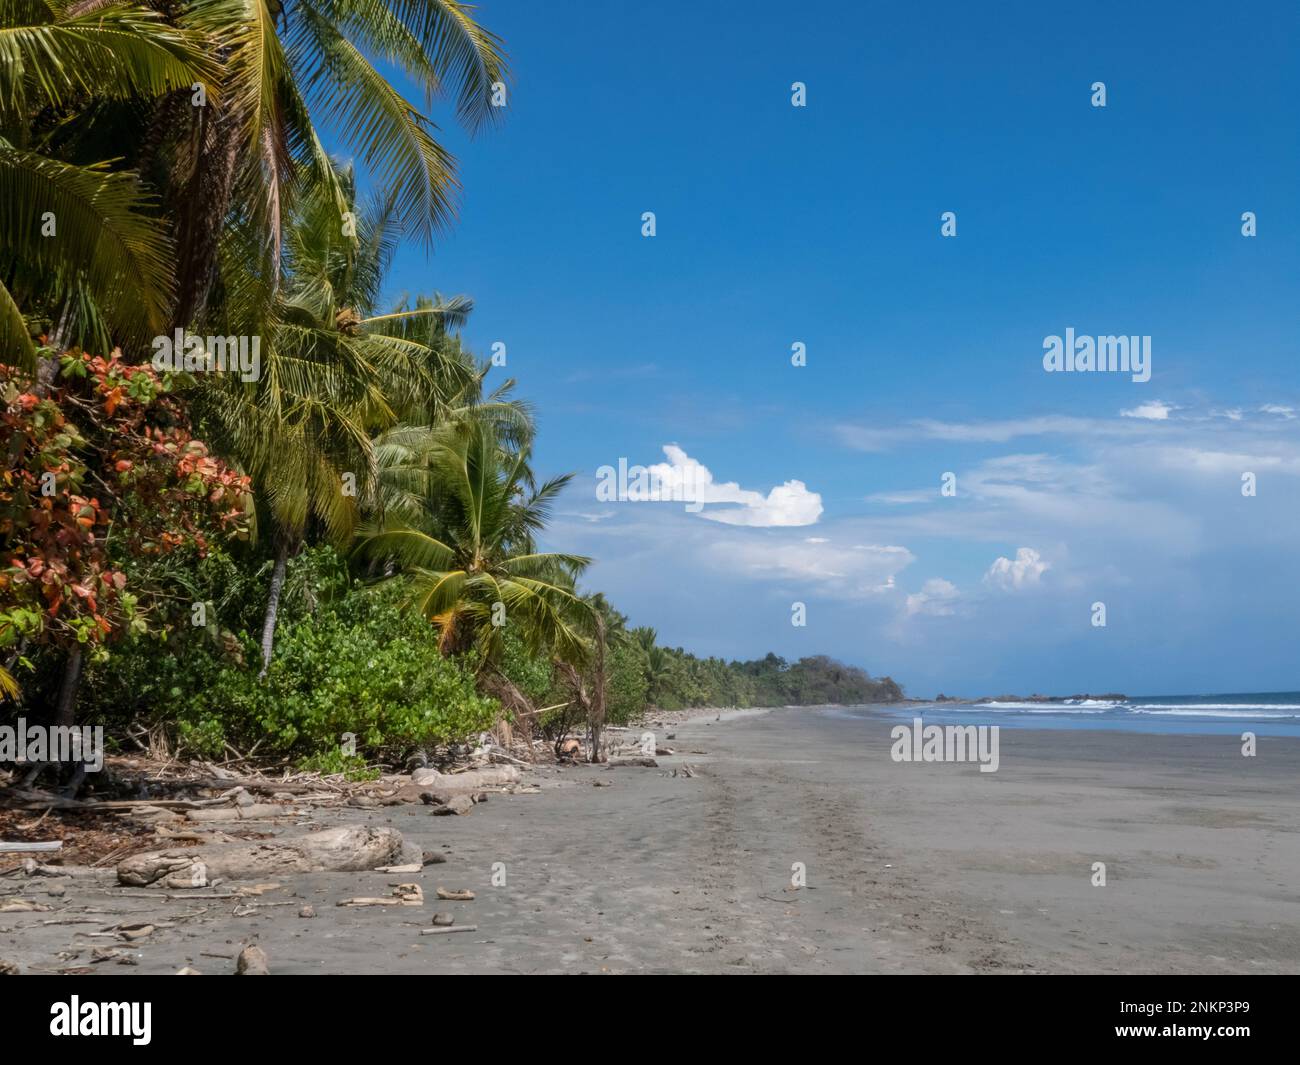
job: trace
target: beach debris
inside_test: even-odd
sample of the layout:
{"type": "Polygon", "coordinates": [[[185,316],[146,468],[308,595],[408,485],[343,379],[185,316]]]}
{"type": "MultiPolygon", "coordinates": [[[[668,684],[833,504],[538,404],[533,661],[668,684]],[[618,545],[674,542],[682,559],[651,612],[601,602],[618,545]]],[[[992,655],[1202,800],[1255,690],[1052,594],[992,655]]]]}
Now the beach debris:
{"type": "Polygon", "coordinates": [[[420,935],[430,935],[447,934],[463,932],[472,932],[477,931],[477,925],[462,925],[464,926],[446,927],[434,927],[422,929],[420,935]]]}
{"type": "Polygon", "coordinates": [[[599,780],[592,781],[592,786],[597,787],[610,787],[614,785],[609,781],[599,780]]]}
{"type": "Polygon", "coordinates": [[[151,935],[155,930],[155,925],[147,923],[134,923],[130,924],[120,924],[114,928],[119,938],[128,941],[135,941],[151,935]]]}
{"type": "Polygon", "coordinates": [[[63,840],[56,840],[47,842],[12,842],[0,841],[0,853],[42,853],[58,851],[63,847],[63,840]]]}
{"type": "Polygon", "coordinates": [[[53,907],[30,900],[21,898],[9,898],[0,903],[0,913],[25,912],[49,912],[53,907]]]}
{"type": "Polygon", "coordinates": [[[166,888],[206,887],[218,878],[244,879],[309,872],[337,872],[366,871],[401,859],[404,842],[400,833],[388,827],[347,826],[289,839],[178,848],[141,853],[122,860],[117,867],[118,882],[126,886],[146,886],[154,883],[166,888]]]}
{"type": "Polygon", "coordinates": [[[432,813],[439,816],[468,814],[476,801],[486,801],[486,795],[477,797],[466,794],[446,794],[440,795],[433,792],[425,791],[421,797],[422,801],[433,808],[432,813]]]}
{"type": "Polygon", "coordinates": [[[441,900],[454,901],[472,901],[475,897],[474,892],[467,889],[461,890],[450,890],[439,886],[436,891],[436,897],[441,900]]]}
{"type": "Polygon", "coordinates": [[[225,842],[235,842],[235,837],[221,831],[192,829],[183,827],[174,829],[162,824],[155,826],[154,835],[165,840],[196,843],[194,844],[225,842]]]}
{"type": "Polygon", "coordinates": [[[440,911],[434,914],[431,923],[435,926],[450,926],[454,924],[455,917],[449,913],[440,911]]]}
{"type": "Polygon", "coordinates": [[[419,906],[424,904],[424,897],[422,889],[418,884],[403,883],[394,885],[390,896],[382,897],[357,897],[340,900],[336,905],[347,907],[384,906],[398,905],[411,906],[419,906]]]}
{"type": "Polygon", "coordinates": [[[52,884],[46,891],[47,896],[52,897],[62,897],[66,895],[66,887],[61,884],[52,884]]]}
{"type": "Polygon", "coordinates": [[[106,946],[94,947],[91,952],[91,961],[97,963],[97,962],[117,960],[127,954],[122,948],[106,946]]]}
{"type": "Polygon", "coordinates": [[[190,966],[184,966],[173,975],[184,975],[188,976],[193,975],[202,975],[200,971],[190,966]]]}
{"type": "Polygon", "coordinates": [[[431,788],[441,791],[451,792],[460,791],[478,791],[485,787],[502,786],[519,782],[521,778],[520,770],[514,766],[507,765],[477,769],[473,769],[458,773],[445,774],[433,769],[418,769],[411,775],[411,783],[422,788],[431,788]]]}
{"type": "Polygon", "coordinates": [[[254,820],[297,815],[297,811],[291,806],[275,804],[264,804],[238,805],[217,809],[203,809],[186,811],[184,819],[191,822],[221,822],[239,820],[254,820]]]}
{"type": "Polygon", "coordinates": [[[636,767],[657,768],[659,764],[655,758],[651,757],[613,757],[608,760],[607,766],[611,768],[620,767],[636,767]]]}
{"type": "Polygon", "coordinates": [[[113,875],[111,870],[100,869],[89,866],[46,865],[31,858],[25,858],[20,869],[24,875],[30,877],[40,876],[61,878],[80,877],[94,878],[101,877],[107,878],[113,875]]]}
{"type": "Polygon", "coordinates": [[[380,866],[373,871],[388,874],[394,874],[417,873],[421,871],[423,867],[423,863],[412,863],[408,864],[400,865],[380,866]]]}
{"type": "Polygon", "coordinates": [[[20,975],[20,970],[18,964],[6,959],[0,958],[0,975],[20,975]]]}
{"type": "Polygon", "coordinates": [[[259,883],[254,885],[242,886],[235,889],[235,893],[242,896],[260,896],[270,891],[278,890],[282,885],[273,881],[272,883],[259,883]]]}
{"type": "Polygon", "coordinates": [[[299,918],[309,919],[317,917],[314,907],[308,904],[301,907],[298,913],[299,918]]]}
{"type": "Polygon", "coordinates": [[[269,961],[263,949],[256,945],[248,945],[241,950],[236,962],[236,975],[269,975],[269,961]]]}

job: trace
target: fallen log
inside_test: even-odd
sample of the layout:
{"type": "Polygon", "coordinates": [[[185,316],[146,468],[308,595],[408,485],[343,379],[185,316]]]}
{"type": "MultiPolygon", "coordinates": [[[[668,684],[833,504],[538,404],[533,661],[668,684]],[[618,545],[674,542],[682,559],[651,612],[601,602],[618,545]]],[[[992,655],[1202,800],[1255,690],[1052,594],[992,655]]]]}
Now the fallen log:
{"type": "Polygon", "coordinates": [[[48,842],[12,842],[0,841],[0,853],[38,853],[58,851],[63,847],[63,840],[57,840],[48,842]]]}
{"type": "Polygon", "coordinates": [[[350,826],[327,830],[300,837],[255,842],[179,847],[133,855],[117,865],[118,882],[129,887],[155,884],[167,888],[205,887],[212,879],[262,879],[306,872],[368,871],[380,865],[401,864],[405,848],[401,833],[391,828],[350,826]]]}
{"type": "Polygon", "coordinates": [[[657,768],[659,764],[655,758],[651,757],[615,757],[608,760],[606,764],[609,768],[620,767],[638,767],[657,768]]]}
{"type": "Polygon", "coordinates": [[[506,765],[466,771],[461,773],[445,774],[433,769],[418,769],[412,774],[411,783],[417,786],[451,792],[481,790],[485,787],[501,786],[520,782],[521,774],[518,768],[506,765]]]}

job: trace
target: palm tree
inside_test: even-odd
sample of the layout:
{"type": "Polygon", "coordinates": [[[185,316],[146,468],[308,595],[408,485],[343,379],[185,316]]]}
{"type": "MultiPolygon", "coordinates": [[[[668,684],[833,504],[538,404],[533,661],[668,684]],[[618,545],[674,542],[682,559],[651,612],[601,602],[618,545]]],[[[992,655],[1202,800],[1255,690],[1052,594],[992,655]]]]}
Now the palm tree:
{"type": "Polygon", "coordinates": [[[387,510],[362,530],[356,550],[359,557],[398,563],[412,576],[412,599],[418,610],[438,627],[442,652],[452,654],[477,649],[481,669],[491,672],[501,656],[504,626],[515,625],[529,650],[569,661],[585,661],[589,653],[590,610],[574,590],[574,580],[590,561],[579,555],[538,552],[534,537],[545,523],[554,499],[572,477],[564,474],[532,489],[527,468],[528,452],[504,447],[490,419],[471,415],[429,431],[423,448],[408,452],[405,462],[381,466],[380,481],[394,488],[387,510]]]}
{"type": "Polygon", "coordinates": [[[166,24],[158,15],[135,4],[69,4],[63,0],[9,0],[0,9],[0,344],[6,357],[34,371],[37,353],[25,314],[47,322],[38,332],[53,333],[52,342],[94,342],[107,352],[116,338],[142,339],[160,331],[170,302],[172,269],[165,226],[156,216],[156,205],[132,171],[114,170],[103,156],[82,159],[72,120],[88,110],[87,98],[133,108],[172,90],[216,77],[217,68],[198,32],[166,24]]]}
{"type": "Polygon", "coordinates": [[[224,321],[265,335],[260,379],[249,383],[230,375],[204,375],[194,401],[215,442],[251,475],[261,513],[272,531],[274,562],[261,642],[264,675],[272,657],[279,602],[290,557],[297,552],[313,523],[339,546],[349,543],[364,508],[377,502],[377,458],[373,436],[408,418],[435,422],[462,408],[481,378],[447,331],[465,320],[473,305],[463,297],[416,301],[416,306],[372,315],[398,232],[391,195],[375,197],[356,211],[353,173],[343,169],[330,187],[316,189],[296,203],[286,223],[281,283],[272,289],[256,272],[256,258],[246,244],[257,237],[246,228],[234,227],[224,240],[225,274],[235,282],[219,294],[224,321]],[[334,190],[343,191],[345,211],[338,210],[334,190]]]}
{"type": "Polygon", "coordinates": [[[502,114],[500,94],[508,76],[500,39],[474,22],[469,6],[456,0],[191,0],[177,21],[206,33],[224,63],[217,89],[225,101],[221,108],[192,108],[174,99],[152,116],[151,138],[178,146],[168,180],[173,199],[187,207],[178,234],[178,296],[175,319],[183,324],[201,315],[218,265],[216,230],[231,215],[248,220],[262,236],[261,250],[274,276],[280,253],[279,228],[303,176],[312,184],[327,183],[331,168],[316,125],[330,129],[355,153],[379,185],[392,190],[395,213],[406,232],[426,244],[451,221],[458,187],[453,156],[435,140],[436,128],[424,112],[438,97],[454,96],[458,121],[473,133],[502,114]],[[375,61],[402,72],[423,94],[420,106],[406,99],[375,61]]]}
{"type": "Polygon", "coordinates": [[[642,652],[647,689],[647,698],[653,704],[656,691],[667,681],[671,674],[671,661],[668,653],[664,648],[657,646],[657,632],[653,627],[641,626],[631,631],[631,636],[642,652]]]}
{"type": "MultiPolygon", "coordinates": [[[[213,282],[231,283],[220,270],[222,242],[232,226],[248,230],[245,252],[254,255],[270,291],[280,280],[284,222],[303,190],[333,187],[335,174],[315,122],[337,134],[378,182],[391,189],[397,221],[427,246],[452,218],[457,187],[454,159],[438,142],[426,111],[438,97],[453,95],[460,123],[473,132],[499,117],[507,70],[499,39],[476,23],[460,0],[50,0],[7,0],[0,9],[0,201],[7,209],[0,241],[0,341],[33,363],[34,349],[22,314],[50,317],[56,335],[105,344],[110,330],[138,341],[168,324],[187,326],[205,318],[213,282]],[[423,94],[421,106],[407,101],[377,64],[403,72],[423,94]],[[47,209],[58,219],[59,241],[40,232],[47,209]],[[156,200],[141,188],[141,181],[159,191],[156,200]]],[[[334,187],[335,202],[344,210],[343,193],[334,187]]]]}

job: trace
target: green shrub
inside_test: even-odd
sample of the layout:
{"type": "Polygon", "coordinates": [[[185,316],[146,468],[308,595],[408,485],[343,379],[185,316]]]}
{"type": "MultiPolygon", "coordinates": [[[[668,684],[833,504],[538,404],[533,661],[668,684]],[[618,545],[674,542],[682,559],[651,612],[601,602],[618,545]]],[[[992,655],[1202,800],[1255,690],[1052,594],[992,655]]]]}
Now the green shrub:
{"type": "Polygon", "coordinates": [[[426,620],[402,608],[403,582],[391,581],[373,588],[356,587],[328,598],[315,597],[316,610],[279,626],[271,669],[263,682],[258,680],[259,651],[248,633],[214,638],[202,630],[176,630],[167,646],[143,639],[117,648],[107,662],[96,666],[83,692],[88,711],[112,730],[134,720],[170,725],[189,752],[208,758],[219,756],[228,741],[244,752],[257,743],[257,754],[308,758],[315,767],[348,772],[363,764],[342,753],[345,734],[352,734],[358,756],[398,758],[409,748],[459,741],[493,725],[501,709],[497,701],[476,692],[473,659],[450,660],[438,653],[436,633],[426,620]]]}

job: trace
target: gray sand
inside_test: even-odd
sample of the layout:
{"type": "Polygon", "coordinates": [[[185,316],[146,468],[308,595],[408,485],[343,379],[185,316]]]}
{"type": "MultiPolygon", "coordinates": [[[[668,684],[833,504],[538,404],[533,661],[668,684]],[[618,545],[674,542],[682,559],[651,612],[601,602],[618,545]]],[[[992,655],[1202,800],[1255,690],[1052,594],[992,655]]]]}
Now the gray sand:
{"type": "Polygon", "coordinates": [[[272,973],[634,972],[1300,972],[1300,740],[1262,738],[1256,758],[1243,758],[1236,738],[1002,729],[1000,771],[982,775],[974,765],[894,764],[889,757],[891,720],[849,720],[821,710],[784,710],[674,725],[676,757],[661,759],[662,769],[582,767],[528,774],[544,788],[540,795],[496,796],[463,817],[433,817],[425,806],[320,813],[322,823],[385,822],[449,860],[417,874],[326,874],[296,877],[252,903],[291,902],[232,917],[229,901],[120,900],[118,888],[66,882],[66,897],[46,898],[47,880],[0,881],[0,899],[16,894],[51,904],[51,913],[0,913],[0,955],[27,970],[89,964],[90,949],[113,941],[84,935],[124,919],[100,912],[87,915],[102,924],[42,924],[115,908],[133,918],[176,922],[131,947],[140,964],[94,966],[107,974],[169,973],[188,963],[206,974],[231,973],[241,944],[255,940],[267,951],[272,973]],[[427,897],[423,907],[338,908],[341,897],[385,894],[396,881],[419,881],[427,897]],[[479,931],[420,937],[440,910],[479,931]],[[437,902],[432,896],[437,886],[475,890],[473,902],[437,902]],[[787,891],[795,862],[806,865],[807,887],[787,891]],[[1092,864],[1106,862],[1108,884],[1092,886],[1092,864]],[[685,761],[699,771],[694,779],[664,774],[685,761]],[[505,886],[492,886],[494,862],[504,865],[505,886]],[[314,920],[296,916],[303,901],[315,905],[314,920]]]}

